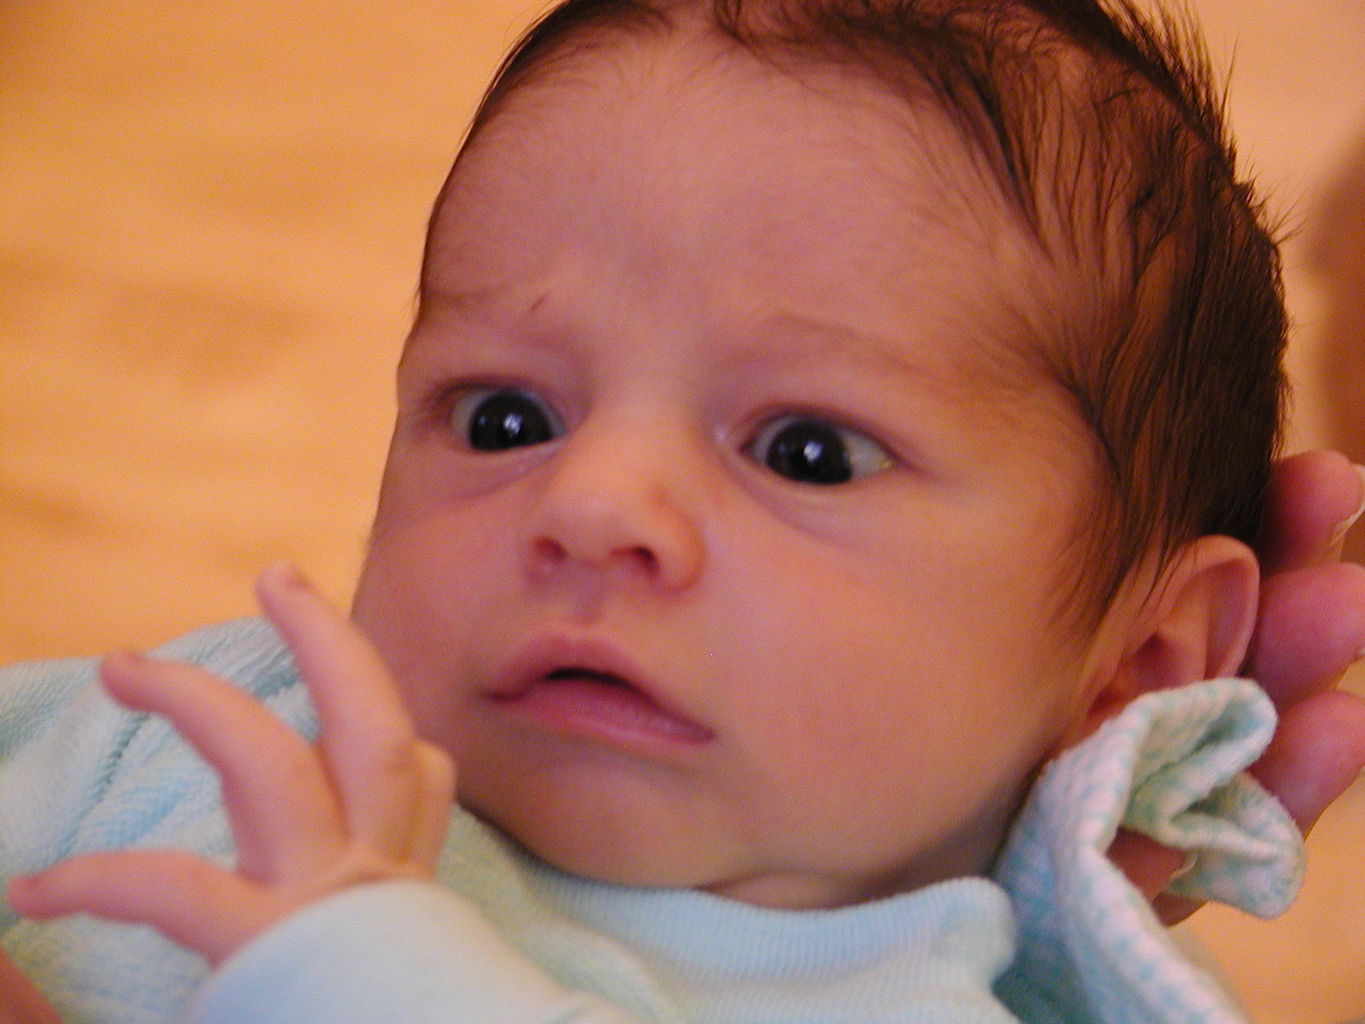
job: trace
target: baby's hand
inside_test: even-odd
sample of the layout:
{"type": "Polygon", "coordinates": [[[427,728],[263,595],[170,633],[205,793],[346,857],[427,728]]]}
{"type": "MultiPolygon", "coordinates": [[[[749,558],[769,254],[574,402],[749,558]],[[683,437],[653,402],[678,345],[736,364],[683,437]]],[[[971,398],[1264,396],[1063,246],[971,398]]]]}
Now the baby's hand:
{"type": "Polygon", "coordinates": [[[19,913],[41,919],[80,911],[109,919],[147,924],[216,965],[257,934],[298,909],[338,890],[376,880],[431,877],[453,804],[454,766],[446,753],[419,738],[385,666],[355,626],[320,597],[291,567],[277,567],[261,575],[257,593],[264,611],[289,646],[318,711],[320,735],[311,746],[247,693],[197,668],[123,653],[106,658],[100,671],[107,691],[124,706],[164,715],[218,773],[238,855],[235,872],[190,854],[170,851],[123,851],[76,856],[40,873],[10,880],[9,899],[19,913]]]}

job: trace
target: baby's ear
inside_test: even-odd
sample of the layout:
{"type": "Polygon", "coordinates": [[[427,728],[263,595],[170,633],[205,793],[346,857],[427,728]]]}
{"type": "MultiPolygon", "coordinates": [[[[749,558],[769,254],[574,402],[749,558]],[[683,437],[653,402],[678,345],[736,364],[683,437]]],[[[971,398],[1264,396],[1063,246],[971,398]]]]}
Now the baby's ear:
{"type": "Polygon", "coordinates": [[[1097,687],[1087,713],[1090,729],[1143,693],[1186,685],[1197,681],[1236,674],[1245,659],[1257,618],[1259,594],[1259,568],[1255,555],[1245,544],[1226,536],[1209,535],[1185,544],[1170,560],[1154,589],[1119,629],[1117,660],[1107,682],[1097,687]]]}

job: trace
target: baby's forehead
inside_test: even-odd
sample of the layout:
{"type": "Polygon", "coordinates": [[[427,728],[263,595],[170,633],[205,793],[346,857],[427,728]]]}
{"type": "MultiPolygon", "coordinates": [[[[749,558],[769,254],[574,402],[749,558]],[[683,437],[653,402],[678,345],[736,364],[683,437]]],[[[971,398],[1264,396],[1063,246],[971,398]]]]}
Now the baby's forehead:
{"type": "MultiPolygon", "coordinates": [[[[664,201],[698,205],[728,175],[730,205],[713,207],[710,218],[690,220],[679,238],[661,238],[645,259],[721,260],[724,247],[709,247],[716,233],[780,192],[787,199],[760,231],[751,233],[743,262],[789,276],[801,273],[807,248],[845,246],[845,262],[866,280],[884,280],[888,291],[919,289],[919,303],[954,307],[944,321],[943,352],[996,348],[985,343],[1008,336],[1010,352],[991,353],[989,369],[997,376],[1006,364],[1016,376],[1047,363],[1041,340],[1058,336],[1057,318],[1070,315],[1065,288],[962,131],[926,91],[900,93],[863,67],[806,55],[775,61],[704,27],[645,32],[622,31],[552,61],[512,89],[473,133],[434,219],[423,290],[449,289],[448,278],[486,273],[492,261],[481,256],[481,239],[502,243],[524,229],[536,198],[578,177],[577,211],[555,210],[556,217],[580,216],[579,227],[591,227],[594,206],[630,204],[654,177],[665,177],[664,201]]],[[[538,221],[522,241],[531,259],[545,225],[538,221]]]]}
{"type": "MultiPolygon", "coordinates": [[[[931,83],[890,57],[864,61],[807,46],[796,48],[737,41],[708,20],[689,19],[650,31],[610,25],[600,27],[592,45],[564,45],[564,52],[541,58],[481,110],[465,144],[467,150],[484,135],[545,130],[547,121],[537,115],[553,103],[554,94],[592,93],[599,123],[583,116],[575,125],[575,142],[584,147],[601,146],[605,138],[622,127],[621,114],[640,99],[642,82],[666,83],[651,93],[660,100],[647,119],[628,119],[631,130],[665,141],[677,133],[671,114],[674,102],[696,100],[719,106],[745,104],[758,116],[764,104],[773,119],[799,128],[819,106],[837,106],[847,112],[846,124],[827,132],[832,145],[849,145],[852,135],[873,129],[895,138],[888,153],[937,153],[944,184],[959,191],[976,190],[977,180],[961,180],[961,166],[981,164],[980,144],[931,83]],[[621,108],[614,110],[600,101],[603,96],[620,97],[621,108]]],[[[817,137],[808,134],[801,140],[809,145],[817,137]]],[[[705,152],[692,154],[699,161],[707,157],[705,152]]]]}
{"type": "MultiPolygon", "coordinates": [[[[991,167],[962,126],[925,85],[908,89],[890,86],[886,77],[862,65],[806,52],[779,55],[737,43],[708,24],[648,32],[614,30],[596,45],[577,47],[542,62],[490,106],[475,123],[441,201],[477,208],[489,188],[501,185],[497,175],[483,175],[484,196],[459,194],[474,176],[461,173],[473,165],[494,163],[504,172],[560,161],[565,153],[585,164],[635,160],[646,174],[651,164],[667,162],[681,185],[729,165],[737,176],[812,175],[848,180],[860,162],[901,185],[899,201],[923,218],[953,224],[953,232],[966,238],[997,234],[1016,216],[991,167]],[[745,166],[730,157],[768,141],[780,151],[785,167],[745,166]],[[683,106],[734,112],[727,125],[697,125],[697,119],[676,116],[683,106]]],[[[856,182],[849,180],[849,195],[856,194],[856,182]]]]}

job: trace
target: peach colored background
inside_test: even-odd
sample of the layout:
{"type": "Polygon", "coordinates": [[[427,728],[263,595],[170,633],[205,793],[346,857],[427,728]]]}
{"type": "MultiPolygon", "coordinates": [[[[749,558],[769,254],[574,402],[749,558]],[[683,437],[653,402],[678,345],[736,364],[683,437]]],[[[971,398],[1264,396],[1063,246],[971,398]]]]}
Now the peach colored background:
{"type": "MultiPolygon", "coordinates": [[[[200,623],[251,611],[248,582],[260,565],[285,556],[299,561],[339,600],[345,600],[360,557],[390,417],[389,378],[411,308],[424,217],[478,93],[504,47],[538,8],[537,0],[294,3],[233,0],[208,5],[146,0],[16,0],[0,5],[0,659],[97,652],[115,644],[149,645],[200,623]]],[[[1237,56],[1230,102],[1245,156],[1281,212],[1301,229],[1286,247],[1291,302],[1297,319],[1293,368],[1299,387],[1293,446],[1333,442],[1365,460],[1365,0],[1203,0],[1197,3],[1220,66],[1237,56]]],[[[1261,1024],[1330,1024],[1365,1015],[1365,786],[1358,785],[1314,835],[1310,886],[1299,907],[1271,926],[1219,911],[1201,913],[1195,928],[1214,948],[1261,1024]]]]}

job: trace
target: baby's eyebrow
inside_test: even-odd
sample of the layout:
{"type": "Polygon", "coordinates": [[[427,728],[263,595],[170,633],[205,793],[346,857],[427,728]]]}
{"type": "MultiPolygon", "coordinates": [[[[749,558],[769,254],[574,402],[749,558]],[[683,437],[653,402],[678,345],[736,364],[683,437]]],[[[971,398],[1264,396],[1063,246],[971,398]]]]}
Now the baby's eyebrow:
{"type": "Polygon", "coordinates": [[[1038,373],[1022,355],[1021,344],[999,328],[991,329],[978,322],[955,322],[948,316],[940,323],[918,324],[912,329],[922,331],[938,328],[934,337],[898,337],[837,320],[829,320],[781,309],[764,315],[756,320],[747,345],[741,342],[736,352],[736,363],[771,361],[774,350],[780,351],[783,363],[796,369],[806,365],[835,366],[925,395],[935,395],[952,402],[969,395],[984,399],[991,395],[1011,394],[1036,385],[1038,373]]]}
{"type": "Polygon", "coordinates": [[[785,359],[799,362],[835,359],[841,362],[861,364],[864,368],[897,376],[934,379],[942,379],[953,367],[954,361],[919,359],[898,345],[896,339],[869,332],[850,324],[819,319],[791,311],[778,311],[763,316],[757,323],[748,347],[752,356],[771,356],[773,347],[780,346],[785,359]]]}

